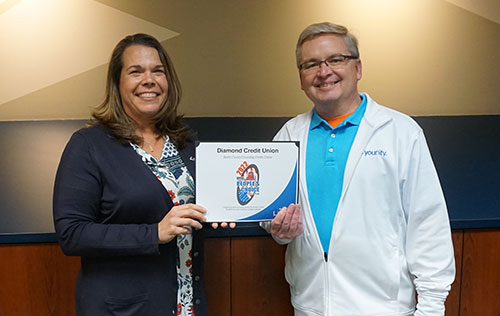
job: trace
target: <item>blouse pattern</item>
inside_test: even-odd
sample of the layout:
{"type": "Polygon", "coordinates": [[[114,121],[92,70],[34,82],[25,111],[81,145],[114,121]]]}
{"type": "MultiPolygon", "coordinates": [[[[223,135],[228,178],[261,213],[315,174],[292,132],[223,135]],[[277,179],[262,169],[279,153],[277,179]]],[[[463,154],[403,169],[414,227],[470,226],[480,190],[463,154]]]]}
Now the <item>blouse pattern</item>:
{"type": "MultiPolygon", "coordinates": [[[[187,203],[194,203],[194,181],[175,146],[170,140],[168,136],[166,136],[160,160],[158,160],[136,144],[130,143],[133,148],[141,157],[143,161],[162,184],[169,194],[174,206],[181,205],[187,203]]],[[[184,316],[194,316],[193,300],[192,263],[192,235],[188,234],[181,234],[176,237],[179,254],[176,267],[178,287],[177,296],[177,315],[184,316]]]]}

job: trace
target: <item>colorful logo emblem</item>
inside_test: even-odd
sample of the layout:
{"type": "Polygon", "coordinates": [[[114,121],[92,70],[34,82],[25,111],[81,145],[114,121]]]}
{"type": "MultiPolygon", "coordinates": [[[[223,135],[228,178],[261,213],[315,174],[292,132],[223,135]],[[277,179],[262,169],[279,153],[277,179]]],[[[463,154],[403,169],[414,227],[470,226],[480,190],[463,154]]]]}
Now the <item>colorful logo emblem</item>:
{"type": "Polygon", "coordinates": [[[239,205],[246,205],[252,200],[254,196],[259,194],[259,188],[260,190],[259,182],[260,176],[258,167],[254,164],[248,164],[245,160],[240,166],[236,172],[238,175],[236,179],[236,194],[239,205]]]}

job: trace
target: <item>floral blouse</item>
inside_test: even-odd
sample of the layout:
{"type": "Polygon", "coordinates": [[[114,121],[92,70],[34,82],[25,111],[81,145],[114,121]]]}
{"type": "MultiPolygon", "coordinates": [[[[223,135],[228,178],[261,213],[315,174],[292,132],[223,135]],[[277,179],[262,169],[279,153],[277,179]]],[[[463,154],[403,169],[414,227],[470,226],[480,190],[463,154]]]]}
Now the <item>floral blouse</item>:
{"type": "MultiPolygon", "coordinates": [[[[173,143],[171,143],[167,135],[159,161],[154,157],[137,145],[130,143],[136,152],[141,156],[143,161],[167,190],[175,206],[187,203],[194,203],[194,181],[173,143]]],[[[177,300],[177,315],[186,316],[194,316],[193,299],[192,274],[192,235],[179,234],[176,239],[179,252],[179,259],[177,262],[177,279],[178,283],[177,300]]]]}

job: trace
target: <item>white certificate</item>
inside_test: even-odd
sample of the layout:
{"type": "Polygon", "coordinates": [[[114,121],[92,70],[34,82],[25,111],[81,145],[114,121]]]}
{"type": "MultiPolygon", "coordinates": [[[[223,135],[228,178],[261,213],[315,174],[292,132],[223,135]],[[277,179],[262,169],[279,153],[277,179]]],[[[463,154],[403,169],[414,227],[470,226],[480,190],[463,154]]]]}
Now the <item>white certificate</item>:
{"type": "Polygon", "coordinates": [[[272,219],[282,207],[297,202],[298,186],[298,172],[299,146],[297,142],[227,142],[223,143],[207,142],[200,142],[196,148],[196,203],[203,206],[207,209],[206,217],[208,222],[264,221],[272,219]]]}

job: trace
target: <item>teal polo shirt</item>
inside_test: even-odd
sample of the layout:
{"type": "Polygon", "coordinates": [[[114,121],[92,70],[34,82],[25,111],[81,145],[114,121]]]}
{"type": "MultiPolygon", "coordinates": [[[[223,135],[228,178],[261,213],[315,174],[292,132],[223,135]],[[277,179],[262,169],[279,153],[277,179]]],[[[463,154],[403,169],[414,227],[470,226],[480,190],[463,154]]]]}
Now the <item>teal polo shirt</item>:
{"type": "Polygon", "coordinates": [[[355,111],[336,127],[332,128],[314,109],[309,129],[306,153],[306,179],[308,194],[311,210],[325,255],[327,256],[332,232],[333,223],[342,191],[344,173],[347,160],[350,150],[366,108],[366,96],[360,95],[362,99],[361,103],[355,111]]]}

